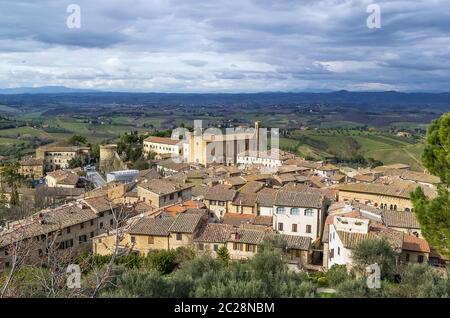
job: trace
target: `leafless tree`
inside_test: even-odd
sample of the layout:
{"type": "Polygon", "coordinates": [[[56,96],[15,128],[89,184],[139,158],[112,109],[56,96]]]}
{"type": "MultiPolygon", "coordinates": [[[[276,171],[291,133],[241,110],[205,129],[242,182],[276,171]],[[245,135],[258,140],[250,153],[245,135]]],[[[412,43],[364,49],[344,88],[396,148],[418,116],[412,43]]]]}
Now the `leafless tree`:
{"type": "Polygon", "coordinates": [[[2,243],[9,243],[5,246],[8,259],[9,259],[9,267],[6,271],[6,276],[0,291],[0,298],[9,297],[14,297],[16,294],[11,287],[13,280],[14,276],[17,272],[20,267],[24,264],[29,255],[31,249],[32,241],[25,238],[25,229],[21,226],[14,230],[14,242],[7,242],[5,238],[0,238],[0,246],[2,246],[2,243]]]}
{"type": "MultiPolygon", "coordinates": [[[[121,252],[121,244],[124,238],[126,228],[130,226],[132,222],[127,223],[128,218],[130,210],[122,205],[119,209],[114,209],[111,205],[110,207],[113,217],[114,222],[112,228],[108,230],[110,234],[114,235],[114,246],[112,247],[112,251],[111,258],[107,265],[102,269],[94,269],[95,273],[95,286],[90,296],[92,298],[96,297],[101,290],[105,287],[112,277],[113,266],[117,257],[121,252]]],[[[128,251],[132,250],[132,247],[128,247],[128,251]]],[[[128,252],[126,250],[122,252],[128,252]]]]}

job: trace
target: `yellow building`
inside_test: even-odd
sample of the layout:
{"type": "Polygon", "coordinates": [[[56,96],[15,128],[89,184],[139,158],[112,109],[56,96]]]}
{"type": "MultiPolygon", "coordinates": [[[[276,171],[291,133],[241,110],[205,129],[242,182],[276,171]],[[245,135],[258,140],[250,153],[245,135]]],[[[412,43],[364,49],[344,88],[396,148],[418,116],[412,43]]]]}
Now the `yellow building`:
{"type": "Polygon", "coordinates": [[[111,255],[117,247],[121,251],[136,252],[140,255],[146,255],[152,250],[163,250],[176,249],[180,247],[193,247],[193,241],[208,216],[203,213],[187,213],[179,213],[176,218],[168,217],[137,217],[129,221],[128,228],[124,230],[123,236],[118,239],[115,232],[102,234],[93,239],[93,252],[100,255],[111,255]],[[115,246],[119,240],[119,246],[115,246]]]}
{"type": "Polygon", "coordinates": [[[430,247],[427,241],[423,239],[417,237],[413,235],[404,234],[403,239],[402,252],[400,256],[400,261],[403,263],[421,263],[428,264],[429,257],[430,253],[430,247]]]}
{"type": "Polygon", "coordinates": [[[238,191],[232,189],[227,185],[216,185],[216,186],[209,188],[206,192],[204,196],[204,202],[207,208],[211,210],[215,214],[218,219],[222,218],[225,214],[232,211],[232,203],[238,191]]]}
{"type": "Polygon", "coordinates": [[[46,211],[42,211],[29,218],[7,224],[6,228],[0,233],[0,271],[12,265],[12,258],[16,251],[25,258],[26,263],[45,263],[47,254],[51,252],[62,257],[71,257],[75,256],[80,252],[90,251],[91,246],[90,241],[94,236],[98,234],[97,219],[97,214],[90,209],[75,203],[62,206],[56,209],[46,211]],[[21,242],[22,250],[17,250],[17,242],[21,242]]]}
{"type": "Polygon", "coordinates": [[[154,179],[152,180],[144,181],[140,183],[137,187],[137,191],[139,200],[148,203],[154,207],[158,208],[173,204],[179,202],[190,200],[192,196],[192,192],[191,191],[194,185],[180,182],[173,181],[166,179],[154,179]]]}
{"type": "Polygon", "coordinates": [[[90,148],[86,147],[70,146],[54,144],[51,144],[40,147],[36,149],[36,158],[44,160],[44,170],[45,172],[69,168],[69,161],[79,156],[88,157],[90,153],[90,148]]]}
{"type": "Polygon", "coordinates": [[[194,237],[197,233],[203,223],[202,220],[204,220],[204,214],[198,213],[182,213],[177,216],[175,220],[169,229],[170,234],[169,239],[169,248],[174,249],[180,247],[184,247],[193,246],[193,241],[194,237]]]}
{"type": "Polygon", "coordinates": [[[51,172],[47,173],[47,176],[45,177],[46,181],[48,187],[71,188],[76,188],[79,180],[79,178],[78,174],[72,171],[68,170],[58,170],[51,172]]]}
{"type": "Polygon", "coordinates": [[[37,179],[41,179],[44,175],[44,160],[41,158],[36,158],[30,157],[24,159],[20,161],[20,169],[19,173],[26,178],[37,179]]]}
{"type": "Polygon", "coordinates": [[[198,129],[192,134],[190,134],[188,140],[183,145],[183,161],[190,163],[196,163],[206,166],[210,164],[220,163],[227,164],[236,164],[238,154],[252,150],[257,151],[259,140],[258,135],[259,123],[255,123],[255,130],[231,133],[229,134],[222,134],[218,128],[217,130],[217,134],[211,133],[206,133],[198,129]]]}
{"type": "Polygon", "coordinates": [[[216,223],[208,223],[205,227],[201,232],[194,240],[195,246],[197,251],[201,254],[208,255],[214,257],[216,257],[218,249],[223,246],[227,246],[227,242],[233,230],[233,226],[232,225],[216,223]]]}
{"type": "MultiPolygon", "coordinates": [[[[365,184],[359,183],[357,184],[343,184],[337,187],[339,191],[339,202],[351,201],[353,200],[365,204],[367,204],[387,210],[404,211],[413,211],[413,205],[410,199],[410,193],[416,189],[418,185],[409,183],[404,185],[398,184],[387,185],[379,184],[365,184]]],[[[427,187],[422,187],[428,197],[433,197],[435,194],[433,190],[427,187]]]]}
{"type": "Polygon", "coordinates": [[[276,238],[286,241],[286,248],[283,252],[283,257],[286,262],[302,265],[310,264],[311,260],[310,254],[311,238],[302,236],[280,234],[276,234],[253,229],[239,228],[232,231],[227,241],[227,247],[231,259],[238,260],[247,259],[253,257],[258,252],[259,246],[263,243],[265,239],[276,238]]]}

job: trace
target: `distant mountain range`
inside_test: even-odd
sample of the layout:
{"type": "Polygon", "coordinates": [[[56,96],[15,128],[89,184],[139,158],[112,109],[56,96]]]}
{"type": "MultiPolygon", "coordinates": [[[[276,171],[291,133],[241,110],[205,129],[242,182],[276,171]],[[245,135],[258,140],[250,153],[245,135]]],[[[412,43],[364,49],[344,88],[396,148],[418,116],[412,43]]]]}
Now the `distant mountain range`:
{"type": "Polygon", "coordinates": [[[0,89],[0,94],[57,94],[76,93],[80,93],[101,92],[97,90],[84,89],[80,89],[70,88],[62,86],[44,86],[42,87],[24,87],[12,88],[0,89]]]}
{"type": "Polygon", "coordinates": [[[76,89],[59,86],[45,86],[47,87],[0,89],[0,104],[11,105],[42,105],[55,103],[65,107],[91,107],[95,105],[128,105],[157,107],[168,105],[215,107],[217,106],[238,107],[244,107],[251,106],[255,107],[302,106],[319,105],[352,107],[368,111],[399,111],[412,110],[445,112],[450,110],[450,93],[406,93],[394,91],[370,92],[352,92],[344,90],[329,92],[272,92],[250,93],[146,93],[112,92],[84,89],[76,89]]]}

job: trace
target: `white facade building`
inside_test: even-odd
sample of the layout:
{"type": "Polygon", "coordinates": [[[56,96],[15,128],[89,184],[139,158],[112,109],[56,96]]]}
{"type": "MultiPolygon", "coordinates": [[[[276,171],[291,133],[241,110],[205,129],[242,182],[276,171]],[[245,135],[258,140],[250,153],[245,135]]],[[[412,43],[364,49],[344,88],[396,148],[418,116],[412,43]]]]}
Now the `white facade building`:
{"type": "Polygon", "coordinates": [[[323,196],[318,194],[283,191],[279,191],[275,199],[273,225],[274,229],[282,234],[295,235],[309,237],[313,240],[320,236],[322,230],[324,219],[325,200],[323,196]]]}
{"type": "Polygon", "coordinates": [[[340,217],[336,216],[333,220],[333,224],[330,224],[329,230],[328,245],[329,251],[328,256],[329,262],[328,264],[329,268],[334,265],[347,265],[349,266],[353,263],[351,258],[352,254],[351,249],[347,248],[352,239],[351,236],[356,236],[353,234],[363,234],[364,236],[368,236],[369,230],[369,220],[367,220],[356,218],[340,217]],[[348,237],[348,236],[350,236],[350,241],[348,237]],[[345,241],[344,245],[343,239],[345,241]]]}
{"type": "Polygon", "coordinates": [[[173,154],[174,156],[178,156],[182,153],[179,145],[180,141],[169,138],[158,137],[150,136],[144,140],[143,145],[143,151],[147,156],[151,152],[158,154],[173,154]]]}
{"type": "Polygon", "coordinates": [[[269,168],[276,168],[282,166],[283,162],[293,157],[292,155],[274,148],[273,150],[263,151],[248,151],[241,153],[237,155],[237,164],[246,166],[257,165],[263,166],[269,168]]]}

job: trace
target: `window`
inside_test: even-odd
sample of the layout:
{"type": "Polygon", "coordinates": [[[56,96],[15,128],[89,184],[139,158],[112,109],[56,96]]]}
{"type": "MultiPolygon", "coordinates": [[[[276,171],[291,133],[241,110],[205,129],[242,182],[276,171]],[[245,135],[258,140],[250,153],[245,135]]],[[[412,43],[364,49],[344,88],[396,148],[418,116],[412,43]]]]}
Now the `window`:
{"type": "Polygon", "coordinates": [[[410,254],[408,253],[407,252],[405,256],[406,262],[409,262],[410,260],[410,254]]]}
{"type": "Polygon", "coordinates": [[[305,208],[304,215],[307,216],[313,216],[314,214],[314,210],[310,208],[306,209],[305,208]]]}
{"type": "Polygon", "coordinates": [[[71,239],[65,242],[66,244],[65,248],[68,248],[73,247],[73,239],[71,239]]]}
{"type": "Polygon", "coordinates": [[[82,243],[87,242],[87,236],[86,235],[82,235],[80,236],[79,237],[79,243],[82,243]]]}
{"type": "Polygon", "coordinates": [[[153,236],[149,236],[148,239],[148,244],[154,244],[154,237],[153,236]]]}
{"type": "Polygon", "coordinates": [[[297,224],[292,224],[292,232],[297,232],[297,224]]]}
{"type": "Polygon", "coordinates": [[[246,247],[246,252],[250,252],[254,253],[256,250],[256,245],[252,244],[247,244],[246,247]]]}
{"type": "Polygon", "coordinates": [[[290,212],[291,215],[299,215],[300,213],[300,209],[298,208],[292,208],[290,212]]]}
{"type": "Polygon", "coordinates": [[[100,229],[103,229],[103,222],[100,222],[100,226],[99,224],[100,229]]]}
{"type": "Polygon", "coordinates": [[[218,205],[220,206],[224,206],[225,204],[225,202],[223,201],[218,201],[218,205]]]}
{"type": "Polygon", "coordinates": [[[170,194],[170,200],[173,200],[174,198],[174,194],[170,194]]]}
{"type": "Polygon", "coordinates": [[[80,226],[81,229],[85,228],[84,227],[84,223],[81,223],[80,226]]]}
{"type": "Polygon", "coordinates": [[[213,246],[214,251],[217,251],[219,247],[218,244],[214,244],[214,248],[213,246]]]}
{"type": "Polygon", "coordinates": [[[90,234],[90,238],[93,238],[94,236],[94,232],[91,232],[90,234]]]}
{"type": "Polygon", "coordinates": [[[202,251],[204,250],[204,244],[203,243],[199,243],[198,245],[198,249],[202,251]]]}
{"type": "Polygon", "coordinates": [[[279,231],[283,231],[283,223],[278,223],[278,229],[279,231]]]}
{"type": "Polygon", "coordinates": [[[330,258],[333,258],[334,256],[334,249],[331,249],[330,252],[330,258]]]}
{"type": "Polygon", "coordinates": [[[337,254],[340,255],[340,247],[338,247],[337,254]]]}
{"type": "Polygon", "coordinates": [[[283,207],[277,207],[277,214],[285,214],[285,208],[283,207]]]}
{"type": "Polygon", "coordinates": [[[306,233],[311,233],[311,225],[306,225],[306,233]]]}
{"type": "Polygon", "coordinates": [[[182,233],[176,233],[176,240],[180,241],[181,239],[182,241],[182,233]]]}
{"type": "Polygon", "coordinates": [[[210,203],[212,205],[217,205],[217,201],[213,200],[211,200],[210,203]]]}
{"type": "Polygon", "coordinates": [[[233,245],[233,250],[239,250],[239,243],[234,242],[233,245]]]}
{"type": "Polygon", "coordinates": [[[114,222],[114,221],[112,218],[110,221],[110,226],[113,226],[114,222]]]}
{"type": "Polygon", "coordinates": [[[90,222],[90,226],[93,226],[94,224],[94,220],[91,220],[90,222]]]}
{"type": "Polygon", "coordinates": [[[135,236],[132,236],[130,237],[131,243],[136,243],[136,237],[135,236]]]}
{"type": "Polygon", "coordinates": [[[417,260],[418,263],[423,263],[424,259],[423,255],[418,255],[417,260]]]}
{"type": "Polygon", "coordinates": [[[71,232],[71,230],[69,226],[67,229],[67,234],[70,234],[71,232]]]}
{"type": "Polygon", "coordinates": [[[7,247],[4,251],[4,255],[6,256],[10,255],[9,254],[7,247]]]}

